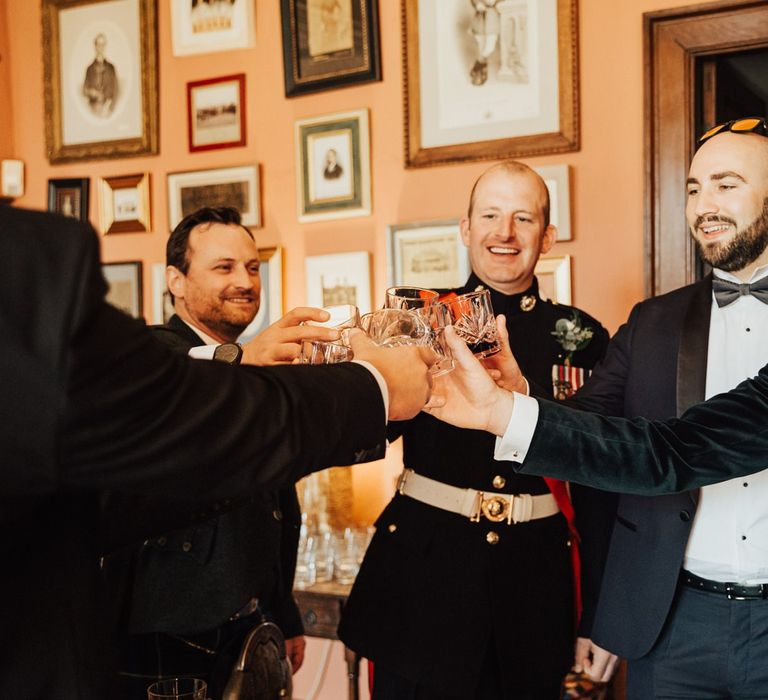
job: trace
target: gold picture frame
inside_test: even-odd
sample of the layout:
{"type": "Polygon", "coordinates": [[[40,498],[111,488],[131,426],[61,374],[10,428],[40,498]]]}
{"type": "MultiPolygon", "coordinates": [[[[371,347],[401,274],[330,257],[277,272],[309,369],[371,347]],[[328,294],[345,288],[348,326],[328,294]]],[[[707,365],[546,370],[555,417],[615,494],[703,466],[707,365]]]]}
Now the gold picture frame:
{"type": "Polygon", "coordinates": [[[132,175],[100,178],[98,183],[99,195],[99,219],[100,229],[104,234],[149,232],[151,228],[149,182],[150,175],[147,173],[132,175]]]}
{"type": "Polygon", "coordinates": [[[411,168],[459,162],[525,157],[579,150],[579,114],[577,0],[526,0],[487,8],[483,13],[465,0],[402,0],[402,30],[404,69],[405,166],[411,168]],[[531,26],[536,27],[535,42],[527,36],[531,26]],[[537,22],[528,23],[535,13],[537,22]],[[431,30],[420,31],[420,25],[431,30]],[[467,31],[456,31],[458,25],[467,31]]]}
{"type": "Polygon", "coordinates": [[[46,120],[46,147],[50,163],[119,158],[158,153],[157,33],[156,4],[153,0],[42,0],[43,50],[46,120]]]}
{"type": "Polygon", "coordinates": [[[540,296],[556,303],[570,305],[572,300],[571,285],[571,255],[561,256],[543,256],[539,258],[535,268],[535,274],[539,284],[540,296]]]}

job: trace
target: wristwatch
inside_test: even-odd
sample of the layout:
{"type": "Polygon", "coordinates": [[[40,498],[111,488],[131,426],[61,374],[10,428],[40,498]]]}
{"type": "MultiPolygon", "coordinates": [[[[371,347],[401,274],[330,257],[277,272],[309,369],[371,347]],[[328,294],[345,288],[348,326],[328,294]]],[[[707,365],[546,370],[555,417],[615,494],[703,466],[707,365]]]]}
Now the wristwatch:
{"type": "Polygon", "coordinates": [[[214,351],[213,358],[215,360],[225,362],[232,365],[239,364],[241,360],[243,353],[242,347],[236,343],[225,343],[217,346],[214,351]]]}

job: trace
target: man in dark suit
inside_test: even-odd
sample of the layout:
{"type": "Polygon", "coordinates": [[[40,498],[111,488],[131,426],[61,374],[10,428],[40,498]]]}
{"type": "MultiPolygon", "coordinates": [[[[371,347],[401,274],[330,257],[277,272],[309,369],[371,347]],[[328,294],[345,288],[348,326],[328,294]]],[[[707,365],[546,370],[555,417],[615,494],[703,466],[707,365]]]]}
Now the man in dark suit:
{"type": "MultiPolygon", "coordinates": [[[[185,359],[152,338],[142,324],[106,304],[96,236],[90,228],[64,217],[0,207],[0,325],[3,335],[3,359],[0,363],[0,444],[4,458],[0,472],[0,552],[4,566],[0,594],[0,697],[36,700],[102,700],[114,697],[114,642],[105,611],[98,561],[101,546],[97,515],[99,495],[105,489],[147,494],[183,492],[191,497],[212,499],[248,495],[260,488],[275,488],[326,466],[380,458],[385,445],[384,404],[377,375],[355,362],[332,367],[233,368],[185,359]]],[[[427,395],[428,380],[420,348],[376,349],[358,338],[352,339],[359,358],[373,362],[388,391],[388,413],[392,420],[414,415],[427,395]]],[[[134,538],[150,535],[141,522],[122,523],[134,538]]]]}
{"type": "MultiPolygon", "coordinates": [[[[768,581],[768,557],[765,552],[768,492],[768,472],[762,471],[747,479],[732,480],[693,491],[658,497],[624,496],[620,501],[593,631],[596,674],[612,659],[606,650],[629,659],[628,690],[632,700],[675,697],[716,698],[764,698],[768,684],[768,667],[761,660],[768,651],[764,630],[768,629],[768,602],[761,592],[768,581]],[[751,649],[737,660],[728,650],[751,649]]],[[[768,129],[764,119],[745,119],[726,124],[705,139],[692,160],[688,181],[687,221],[703,258],[715,272],[695,284],[638,304],[611,343],[605,359],[570,405],[609,415],[665,419],[714,394],[727,391],[765,366],[768,336],[768,129]]],[[[739,436],[745,435],[742,418],[721,415],[723,432],[733,424],[739,436]]],[[[754,471],[757,440],[748,440],[746,471],[754,471]]],[[[506,455],[517,460],[525,446],[512,444],[506,455]]]]}
{"type": "MultiPolygon", "coordinates": [[[[286,651],[294,674],[302,664],[305,645],[302,622],[292,592],[300,523],[300,509],[294,486],[282,489],[255,493],[247,504],[198,525],[165,533],[108,558],[105,568],[118,593],[123,591],[122,618],[128,635],[123,644],[121,674],[124,696],[144,700],[148,684],[161,677],[193,676],[207,681],[210,698],[219,699],[247,634],[265,617],[279,626],[285,637],[286,651]]],[[[237,209],[205,207],[185,217],[173,231],[166,245],[167,280],[176,312],[166,324],[151,329],[159,340],[182,353],[203,353],[230,362],[238,362],[237,339],[257,314],[260,300],[259,253],[253,234],[241,224],[237,209]]],[[[320,309],[295,309],[249,343],[248,355],[258,355],[264,365],[290,361],[299,354],[302,340],[336,340],[337,331],[300,323],[319,319],[320,309]]]]}
{"type": "MultiPolygon", "coordinates": [[[[562,680],[574,660],[574,598],[569,525],[545,480],[518,476],[510,466],[493,461],[493,438],[476,431],[458,430],[423,414],[409,422],[390,427],[390,438],[403,435],[405,473],[398,492],[376,522],[377,529],[343,613],[338,635],[348,646],[374,662],[374,697],[378,700],[401,700],[405,698],[513,698],[559,699],[562,680]],[[450,510],[468,494],[476,495],[477,513],[450,510]],[[500,509],[510,502],[532,505],[530,515],[500,509]]],[[[570,306],[554,304],[540,296],[534,269],[540,254],[548,252],[557,234],[548,219],[548,190],[540,177],[524,164],[509,162],[492,167],[480,177],[472,191],[468,214],[461,222],[462,238],[469,248],[473,274],[457,294],[487,287],[495,312],[506,312],[512,341],[533,382],[546,387],[550,396],[566,394],[574,389],[604,352],[609,337],[598,321],[570,306]],[[567,339],[556,331],[566,324],[579,340],[567,339]]],[[[593,594],[599,583],[599,568],[589,565],[607,546],[607,527],[589,489],[574,489],[577,522],[584,543],[585,625],[579,633],[588,636],[593,594]]]]}

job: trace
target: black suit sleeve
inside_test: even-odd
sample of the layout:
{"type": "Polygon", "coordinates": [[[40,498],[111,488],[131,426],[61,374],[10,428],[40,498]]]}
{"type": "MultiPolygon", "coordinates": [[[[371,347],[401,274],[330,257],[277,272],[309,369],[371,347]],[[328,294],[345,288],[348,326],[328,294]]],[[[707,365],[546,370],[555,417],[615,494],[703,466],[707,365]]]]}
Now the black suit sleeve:
{"type": "Polygon", "coordinates": [[[60,415],[58,488],[75,490],[98,489],[171,493],[183,490],[186,497],[210,499],[290,483],[304,475],[327,466],[351,464],[382,457],[385,444],[385,421],[383,401],[375,378],[357,363],[320,367],[233,368],[179,356],[151,337],[143,325],[104,303],[104,283],[99,270],[97,243],[92,235],[70,324],[66,399],[60,415]]]}
{"type": "Polygon", "coordinates": [[[544,474],[619,492],[643,495],[655,495],[685,491],[763,470],[768,466],[768,364],[755,378],[745,381],[729,392],[692,407],[679,418],[666,421],[631,420],[584,413],[548,402],[540,401],[540,416],[530,449],[520,471],[533,474],[544,474]]]}

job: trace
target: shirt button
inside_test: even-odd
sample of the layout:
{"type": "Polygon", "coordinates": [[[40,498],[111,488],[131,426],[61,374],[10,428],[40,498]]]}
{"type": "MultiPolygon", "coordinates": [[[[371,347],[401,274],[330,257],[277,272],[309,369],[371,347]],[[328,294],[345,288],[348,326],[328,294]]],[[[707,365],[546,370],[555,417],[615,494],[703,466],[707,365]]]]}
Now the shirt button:
{"type": "Polygon", "coordinates": [[[397,525],[395,524],[389,524],[387,528],[388,532],[393,533],[397,530],[397,525]]]}
{"type": "Polygon", "coordinates": [[[497,532],[493,531],[489,531],[486,536],[486,539],[489,544],[494,545],[498,543],[500,538],[497,532]]]}
{"type": "Polygon", "coordinates": [[[282,513],[279,509],[275,509],[272,513],[273,518],[277,521],[282,521],[283,517],[282,513]]]}
{"type": "Polygon", "coordinates": [[[519,456],[520,456],[520,452],[518,450],[514,450],[511,455],[516,461],[519,456]]]}
{"type": "Polygon", "coordinates": [[[492,484],[494,488],[499,489],[503,488],[506,484],[506,479],[500,475],[496,475],[493,479],[492,484]]]}
{"type": "Polygon", "coordinates": [[[684,522],[688,522],[692,519],[691,518],[690,512],[686,510],[682,510],[679,514],[680,520],[684,522]]]}
{"type": "Polygon", "coordinates": [[[741,537],[742,541],[746,540],[747,538],[746,536],[742,535],[741,537]]]}
{"type": "Polygon", "coordinates": [[[187,541],[182,544],[182,549],[184,552],[188,552],[192,550],[192,543],[188,541],[187,541]]]}
{"type": "Polygon", "coordinates": [[[743,487],[748,487],[749,483],[748,485],[748,482],[744,482],[743,485],[743,487]]]}

